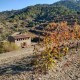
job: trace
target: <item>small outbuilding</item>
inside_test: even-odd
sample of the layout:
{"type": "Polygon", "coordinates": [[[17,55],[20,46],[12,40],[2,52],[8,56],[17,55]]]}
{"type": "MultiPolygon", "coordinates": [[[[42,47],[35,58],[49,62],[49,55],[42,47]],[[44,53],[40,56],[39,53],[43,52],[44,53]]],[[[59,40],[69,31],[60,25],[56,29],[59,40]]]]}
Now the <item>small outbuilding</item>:
{"type": "Polygon", "coordinates": [[[17,35],[13,35],[8,37],[8,41],[11,42],[15,43],[16,45],[23,48],[27,47],[31,45],[31,37],[27,34],[19,34],[17,35]]]}

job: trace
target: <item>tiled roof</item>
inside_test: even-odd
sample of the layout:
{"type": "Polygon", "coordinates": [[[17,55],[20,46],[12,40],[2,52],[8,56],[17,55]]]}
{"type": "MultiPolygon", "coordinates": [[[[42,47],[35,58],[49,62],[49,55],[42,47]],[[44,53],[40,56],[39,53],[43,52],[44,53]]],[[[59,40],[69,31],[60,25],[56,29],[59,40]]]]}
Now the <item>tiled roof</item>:
{"type": "Polygon", "coordinates": [[[23,34],[14,36],[12,36],[16,39],[27,38],[31,37],[28,35],[21,35],[23,34]]]}

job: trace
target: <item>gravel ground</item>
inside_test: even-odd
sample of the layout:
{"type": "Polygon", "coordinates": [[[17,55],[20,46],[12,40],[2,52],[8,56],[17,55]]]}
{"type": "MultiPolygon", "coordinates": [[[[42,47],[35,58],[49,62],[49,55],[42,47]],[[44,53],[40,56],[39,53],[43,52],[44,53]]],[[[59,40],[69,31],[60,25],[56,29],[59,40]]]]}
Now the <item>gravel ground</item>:
{"type": "Polygon", "coordinates": [[[16,58],[16,60],[19,59],[24,58],[22,57],[33,55],[33,47],[30,47],[22,49],[15,51],[9,52],[1,54],[0,55],[0,64],[12,62],[11,61],[13,62],[16,58]]]}
{"type": "Polygon", "coordinates": [[[31,64],[30,66],[30,61],[32,58],[33,57],[29,55],[29,56],[26,55],[25,57],[21,59],[17,59],[17,58],[10,62],[10,61],[6,63],[5,62],[1,62],[4,64],[0,64],[0,80],[80,80],[80,50],[78,50],[78,52],[73,51],[75,50],[71,50],[68,55],[67,55],[64,57],[59,61],[57,63],[53,68],[53,69],[49,71],[49,73],[45,75],[36,73],[35,75],[32,68],[31,64]]]}

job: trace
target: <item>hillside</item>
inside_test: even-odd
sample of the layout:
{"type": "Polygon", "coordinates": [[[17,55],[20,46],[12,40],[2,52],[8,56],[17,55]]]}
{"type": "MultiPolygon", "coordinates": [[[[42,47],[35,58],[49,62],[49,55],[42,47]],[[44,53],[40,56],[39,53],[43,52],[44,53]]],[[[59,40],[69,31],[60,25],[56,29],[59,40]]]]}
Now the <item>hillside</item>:
{"type": "Polygon", "coordinates": [[[15,14],[17,12],[14,10],[10,11],[6,11],[0,12],[0,20],[4,20],[11,16],[15,14]]]}
{"type": "MultiPolygon", "coordinates": [[[[31,54],[24,53],[26,54],[25,58],[24,56],[22,57],[21,55],[21,58],[19,54],[18,57],[10,58],[8,58],[8,61],[5,60],[3,61],[1,61],[0,68],[0,80],[80,80],[80,50],[79,48],[77,53],[75,53],[75,50],[70,51],[69,54],[64,57],[59,61],[57,63],[53,68],[53,69],[49,71],[49,73],[45,75],[41,74],[35,73],[31,65],[30,66],[30,62],[32,58],[31,54]],[[6,61],[5,63],[4,61],[5,61],[6,61]]],[[[18,52],[23,53],[23,51],[20,51],[18,52]]],[[[13,54],[13,53],[14,52],[10,53],[13,54]]]]}
{"type": "MultiPolygon", "coordinates": [[[[18,19],[23,19],[23,20],[26,19],[30,21],[35,20],[35,21],[46,21],[47,20],[47,21],[53,20],[53,19],[55,16],[60,16],[60,15],[74,15],[74,14],[77,14],[77,10],[72,9],[67,7],[65,3],[65,6],[64,5],[62,5],[63,3],[61,4],[61,1],[54,4],[48,5],[48,4],[39,4],[34,6],[29,6],[30,7],[24,8],[24,9],[20,10],[20,13],[18,15],[13,15],[13,16],[11,16],[10,18],[15,19],[18,18],[18,19]],[[60,3],[58,4],[58,3],[60,3]]],[[[73,3],[70,3],[69,5],[72,5],[73,8],[73,5],[72,5],[73,3]]],[[[68,3],[67,4],[68,4],[68,3]]],[[[75,6],[75,5],[74,6],[75,6]]],[[[79,8],[80,8],[80,7],[79,8]]]]}
{"type": "Polygon", "coordinates": [[[61,0],[57,2],[52,4],[38,4],[31,6],[29,6],[19,10],[6,11],[0,12],[0,80],[80,80],[80,0],[61,0]]]}
{"type": "Polygon", "coordinates": [[[80,9],[80,0],[76,1],[77,0],[61,0],[61,1],[54,3],[50,5],[46,4],[40,4],[32,6],[27,7],[23,9],[15,11],[16,10],[11,11],[7,11],[0,13],[0,16],[3,16],[0,18],[5,18],[3,19],[8,18],[16,19],[17,18],[21,19],[25,20],[23,19],[32,20],[49,20],[53,17],[57,15],[71,15],[69,14],[73,15],[78,13],[77,12],[79,13],[80,9]]]}
{"type": "Polygon", "coordinates": [[[62,0],[54,4],[54,5],[58,6],[62,5],[66,7],[71,10],[76,11],[80,12],[78,11],[80,11],[80,0],[62,0]]]}
{"type": "Polygon", "coordinates": [[[6,20],[5,19],[9,20],[7,19],[12,20],[16,20],[17,19],[22,20],[26,20],[27,19],[29,21],[35,20],[36,21],[44,21],[49,20],[47,21],[51,20],[55,20],[54,19],[55,16],[68,15],[78,15],[80,12],[80,0],[61,0],[57,2],[52,4],[38,4],[33,6],[29,6],[25,8],[19,10],[15,10],[9,11],[0,12],[0,17],[1,21],[2,19],[6,20]]]}
{"type": "Polygon", "coordinates": [[[9,11],[0,12],[0,25],[1,23],[0,28],[2,25],[3,31],[0,35],[0,36],[4,38],[0,39],[1,40],[7,39],[5,38],[12,33],[17,32],[15,31],[24,32],[29,30],[26,28],[31,28],[37,26],[38,26],[42,23],[53,22],[57,22],[64,21],[64,20],[69,22],[70,25],[71,23],[77,21],[80,25],[80,0],[61,0],[57,2],[52,4],[39,4],[31,6],[29,6],[25,8],[19,10],[15,10],[9,11]],[[5,31],[7,30],[8,32],[5,31]]]}
{"type": "Polygon", "coordinates": [[[31,6],[27,8],[23,9],[23,12],[17,15],[12,16],[11,18],[16,18],[16,17],[20,19],[34,20],[38,20],[36,21],[43,20],[50,20],[52,16],[53,17],[57,15],[63,15],[74,14],[74,11],[69,10],[69,9],[64,6],[60,6],[48,5],[42,5],[38,4],[40,5],[31,6]],[[65,13],[65,11],[66,11],[66,12],[65,13]]]}

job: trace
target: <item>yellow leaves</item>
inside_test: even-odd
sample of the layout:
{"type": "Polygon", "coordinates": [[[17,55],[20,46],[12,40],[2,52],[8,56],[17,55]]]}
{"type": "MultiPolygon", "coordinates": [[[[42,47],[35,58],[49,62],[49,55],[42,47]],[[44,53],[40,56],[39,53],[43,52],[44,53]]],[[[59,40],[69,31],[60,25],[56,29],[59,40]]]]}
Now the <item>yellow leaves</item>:
{"type": "Polygon", "coordinates": [[[51,23],[49,23],[50,29],[52,27],[53,29],[56,25],[57,27],[57,24],[53,22],[51,23]]]}
{"type": "Polygon", "coordinates": [[[77,24],[74,25],[74,30],[77,31],[79,30],[79,25],[77,24]]]}
{"type": "Polygon", "coordinates": [[[64,28],[67,27],[67,22],[63,21],[65,22],[61,22],[60,25],[60,26],[64,28]]]}
{"type": "Polygon", "coordinates": [[[75,37],[73,38],[78,39],[79,38],[80,30],[80,26],[77,24],[75,24],[74,27],[74,33],[75,37]]]}
{"type": "Polygon", "coordinates": [[[64,51],[68,52],[68,47],[64,47],[66,48],[63,48],[63,52],[64,51]]]}
{"type": "MultiPolygon", "coordinates": [[[[55,61],[51,53],[52,53],[52,48],[49,46],[44,46],[46,47],[45,50],[42,51],[40,56],[38,57],[37,57],[36,61],[34,61],[36,65],[34,66],[38,68],[40,68],[43,72],[47,72],[45,71],[48,70],[52,68],[54,63],[55,63],[55,61]]],[[[48,43],[49,43],[49,42],[48,41],[48,43]]]]}
{"type": "Polygon", "coordinates": [[[58,53],[57,49],[52,50],[55,52],[53,53],[58,53]]]}
{"type": "Polygon", "coordinates": [[[68,47],[64,47],[63,50],[64,54],[66,55],[68,53],[69,49],[68,47]]]}
{"type": "MultiPolygon", "coordinates": [[[[55,28],[56,31],[53,30],[52,34],[50,35],[46,35],[42,44],[45,48],[41,53],[42,54],[38,57],[37,58],[37,64],[36,62],[37,66],[38,67],[43,71],[50,69],[53,67],[54,64],[55,66],[56,60],[60,60],[61,58],[62,57],[68,53],[69,49],[67,46],[67,45],[69,42],[69,40],[72,40],[76,37],[75,32],[73,28],[71,28],[69,29],[68,24],[67,26],[67,22],[63,22],[58,24],[56,23],[58,25],[56,25],[52,23],[48,24],[51,26],[48,26],[50,31],[51,28],[51,31],[53,27],[56,26],[56,30],[55,28]],[[70,30],[70,29],[73,30],[71,32],[70,30]],[[57,29],[58,28],[60,29],[57,29]]],[[[80,30],[80,27],[79,30],[76,26],[75,30],[77,31],[80,30]]],[[[78,37],[80,37],[80,33],[78,33],[78,37]]]]}
{"type": "Polygon", "coordinates": [[[1,47],[4,51],[5,52],[14,51],[12,50],[17,50],[18,48],[18,46],[14,43],[7,42],[3,42],[2,47],[1,47]]]}

